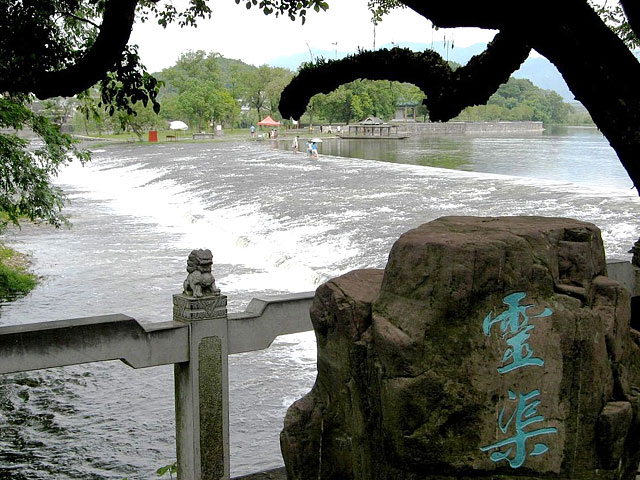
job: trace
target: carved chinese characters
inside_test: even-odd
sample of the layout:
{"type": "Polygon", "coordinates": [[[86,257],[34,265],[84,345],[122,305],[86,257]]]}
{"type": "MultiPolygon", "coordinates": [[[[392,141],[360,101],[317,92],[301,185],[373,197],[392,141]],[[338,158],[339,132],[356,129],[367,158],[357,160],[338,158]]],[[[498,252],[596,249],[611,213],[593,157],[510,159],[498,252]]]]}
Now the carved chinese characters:
{"type": "MultiPolygon", "coordinates": [[[[490,457],[493,462],[507,461],[512,468],[518,468],[523,465],[528,456],[538,456],[548,451],[548,446],[540,441],[535,443],[530,447],[527,442],[536,437],[557,433],[556,427],[545,427],[537,425],[545,421],[544,416],[538,414],[537,407],[541,404],[540,391],[536,389],[526,392],[520,390],[516,393],[509,388],[508,395],[509,405],[503,406],[498,417],[498,428],[504,434],[510,436],[490,445],[481,447],[482,452],[491,452],[490,457]]],[[[507,347],[502,358],[503,365],[496,370],[501,374],[507,374],[512,371],[521,368],[544,367],[544,360],[535,356],[529,342],[530,337],[535,327],[534,320],[552,316],[552,311],[546,307],[543,312],[530,317],[528,312],[534,305],[521,305],[520,302],[527,296],[523,291],[504,296],[503,302],[508,308],[504,312],[492,319],[490,313],[485,317],[482,328],[485,336],[490,336],[492,327],[496,325],[502,338],[506,341],[507,347]]]]}
{"type": "Polygon", "coordinates": [[[444,217],[403,234],[392,248],[385,271],[359,270],[329,281],[317,289],[311,314],[318,342],[318,377],[312,391],[289,408],[281,441],[289,480],[458,480],[462,479],[583,480],[635,480],[640,454],[640,333],[630,329],[630,300],[626,289],[608,277],[600,231],[594,225],[570,219],[531,217],[490,218],[444,217]]]}

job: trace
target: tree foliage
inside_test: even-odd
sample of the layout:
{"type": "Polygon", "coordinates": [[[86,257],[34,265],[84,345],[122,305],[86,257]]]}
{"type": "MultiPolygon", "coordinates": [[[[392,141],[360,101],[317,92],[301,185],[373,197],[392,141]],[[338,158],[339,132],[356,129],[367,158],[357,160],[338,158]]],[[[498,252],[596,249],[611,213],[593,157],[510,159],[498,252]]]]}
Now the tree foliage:
{"type": "Polygon", "coordinates": [[[88,153],[77,148],[70,137],[60,134],[57,126],[52,124],[46,117],[34,114],[29,107],[30,98],[22,95],[0,97],[0,128],[19,129],[26,127],[30,128],[40,141],[36,144],[30,144],[29,140],[20,137],[14,134],[0,134],[0,202],[0,210],[6,214],[7,220],[0,220],[0,226],[5,227],[8,221],[18,225],[20,218],[25,217],[32,221],[44,221],[57,227],[67,223],[62,211],[66,197],[61,189],[53,184],[51,178],[56,176],[60,168],[75,158],[85,162],[88,158],[88,153]]]}
{"type": "Polygon", "coordinates": [[[263,116],[263,111],[272,111],[277,110],[278,103],[280,99],[280,94],[287,82],[291,77],[291,73],[283,69],[273,69],[267,65],[263,65],[257,69],[246,71],[241,81],[243,86],[242,90],[243,98],[251,108],[256,109],[259,121],[263,116]]]}
{"type": "Polygon", "coordinates": [[[341,86],[327,94],[320,94],[314,97],[314,106],[316,113],[329,123],[351,123],[360,121],[369,116],[375,116],[387,120],[393,118],[398,103],[409,102],[421,102],[425,95],[414,85],[388,81],[379,81],[359,80],[341,86]]]}
{"type": "Polygon", "coordinates": [[[11,222],[18,224],[19,219],[41,220],[59,226],[67,222],[61,212],[65,198],[63,192],[50,182],[60,167],[75,157],[86,162],[89,152],[78,149],[70,137],[61,133],[46,117],[33,114],[29,107],[33,95],[42,99],[79,94],[79,103],[88,127],[89,121],[102,124],[100,109],[105,109],[121,122],[139,131],[154,116],[148,110],[158,113],[160,106],[156,99],[161,85],[141,64],[136,46],[128,44],[132,26],[137,16],[144,21],[154,15],[161,24],[177,21],[182,25],[194,24],[196,20],[211,13],[205,0],[191,0],[182,11],[177,11],[173,5],[155,0],[2,0],[0,7],[0,127],[33,131],[40,145],[36,146],[16,134],[0,133],[0,208],[11,222]],[[90,89],[97,84],[99,91],[98,97],[90,89]]]}
{"type": "Polygon", "coordinates": [[[79,129],[98,131],[131,131],[141,138],[146,129],[166,126],[168,122],[179,119],[188,123],[194,130],[203,131],[218,124],[234,127],[241,118],[241,106],[253,106],[253,118],[247,120],[246,126],[260,120],[259,116],[266,112],[279,119],[278,106],[281,92],[292,77],[292,72],[287,69],[265,66],[258,68],[236,60],[227,59],[215,52],[199,51],[187,51],[181,55],[174,65],[155,74],[159,81],[159,91],[157,99],[163,105],[159,115],[155,115],[149,106],[144,106],[140,102],[134,105],[132,113],[120,110],[110,117],[101,113],[98,87],[86,91],[78,96],[77,103],[82,114],[78,116],[76,123],[79,129]]]}
{"type": "Polygon", "coordinates": [[[293,76],[292,72],[287,69],[267,66],[255,67],[236,60],[225,59],[215,52],[196,51],[183,53],[174,66],[165,69],[156,75],[164,82],[159,95],[163,107],[160,115],[167,120],[183,119],[199,130],[205,128],[210,120],[220,124],[233,125],[240,116],[240,105],[247,105],[256,111],[257,117],[253,122],[260,120],[265,112],[277,116],[281,92],[293,76]]]}
{"type": "Polygon", "coordinates": [[[462,120],[472,121],[487,120],[532,121],[540,121],[546,124],[562,124],[567,123],[569,115],[573,110],[569,104],[565,103],[560,95],[551,90],[544,90],[537,87],[529,80],[511,78],[508,82],[500,86],[495,94],[491,96],[486,106],[478,106],[468,107],[457,117],[462,120]]]}
{"type": "Polygon", "coordinates": [[[624,10],[620,4],[612,5],[606,3],[602,5],[590,2],[592,6],[598,14],[615,34],[631,49],[640,47],[640,41],[637,34],[633,30],[625,15],[624,10]]]}
{"type": "Polygon", "coordinates": [[[261,9],[266,16],[273,13],[277,16],[280,15],[286,15],[292,20],[296,20],[297,17],[301,18],[303,25],[305,21],[307,10],[312,8],[315,12],[324,11],[329,8],[328,3],[323,0],[235,0],[237,4],[244,3],[247,9],[251,9],[253,7],[257,7],[261,9]]]}
{"type": "Polygon", "coordinates": [[[198,51],[189,51],[181,54],[174,66],[165,69],[157,76],[163,80],[170,92],[175,92],[182,93],[189,89],[194,81],[201,82],[209,82],[213,88],[221,88],[221,74],[218,62],[220,55],[214,52],[208,53],[199,49],[198,51]]]}

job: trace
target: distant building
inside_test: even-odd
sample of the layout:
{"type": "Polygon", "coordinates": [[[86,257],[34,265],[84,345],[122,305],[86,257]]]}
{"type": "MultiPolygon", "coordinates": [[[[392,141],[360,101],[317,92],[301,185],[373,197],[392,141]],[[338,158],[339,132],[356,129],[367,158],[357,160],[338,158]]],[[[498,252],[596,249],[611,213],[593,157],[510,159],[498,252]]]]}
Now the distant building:
{"type": "Polygon", "coordinates": [[[411,101],[407,101],[403,102],[396,103],[396,110],[393,121],[398,122],[413,122],[417,121],[417,109],[419,105],[419,102],[411,101]]]}
{"type": "Polygon", "coordinates": [[[374,116],[371,116],[356,124],[348,125],[348,131],[344,133],[338,133],[338,136],[342,138],[362,139],[383,138],[389,139],[394,138],[401,139],[409,136],[409,132],[402,132],[398,131],[399,126],[386,123],[379,118],[374,116]]]}
{"type": "Polygon", "coordinates": [[[369,116],[364,120],[359,123],[359,125],[382,125],[384,122],[379,118],[375,116],[369,116]]]}

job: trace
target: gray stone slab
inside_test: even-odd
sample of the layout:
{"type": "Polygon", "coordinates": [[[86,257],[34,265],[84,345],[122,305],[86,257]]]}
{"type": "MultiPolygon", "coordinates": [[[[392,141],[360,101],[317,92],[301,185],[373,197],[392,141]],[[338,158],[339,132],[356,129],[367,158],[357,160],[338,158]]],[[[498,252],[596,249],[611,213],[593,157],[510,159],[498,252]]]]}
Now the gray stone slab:
{"type": "Polygon", "coordinates": [[[233,478],[232,480],[286,480],[286,472],[285,467],[281,467],[276,469],[266,471],[233,478]]]}

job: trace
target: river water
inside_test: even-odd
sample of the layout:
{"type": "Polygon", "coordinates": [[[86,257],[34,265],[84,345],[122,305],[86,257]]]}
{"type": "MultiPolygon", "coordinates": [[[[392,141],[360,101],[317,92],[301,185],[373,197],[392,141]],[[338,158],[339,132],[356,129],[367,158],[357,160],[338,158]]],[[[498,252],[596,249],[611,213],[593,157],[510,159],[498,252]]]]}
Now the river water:
{"type": "MultiPolygon", "coordinates": [[[[277,145],[266,142],[189,143],[114,146],[97,150],[89,166],[71,165],[58,178],[72,201],[66,210],[73,224],[72,230],[27,225],[4,236],[8,245],[33,255],[33,270],[43,278],[32,294],[0,306],[1,326],[120,312],[147,323],[171,319],[173,293],[180,293],[188,254],[194,247],[213,250],[215,283],[229,297],[229,311],[241,311],[254,295],[313,290],[327,279],[356,268],[384,267],[391,244],[402,232],[444,215],[534,215],[571,217],[593,222],[601,228],[608,256],[622,258],[640,234],[638,196],[610,147],[596,130],[582,128],[521,137],[415,137],[403,141],[369,142],[327,140],[321,144],[319,161],[288,151],[289,141],[277,145]]],[[[154,470],[175,460],[172,367],[132,370],[117,361],[4,376],[0,380],[0,479],[156,479],[154,470]]],[[[281,465],[278,437],[286,407],[310,389],[315,377],[315,342],[312,332],[279,338],[270,349],[230,358],[232,470],[233,476],[281,465]]]]}

